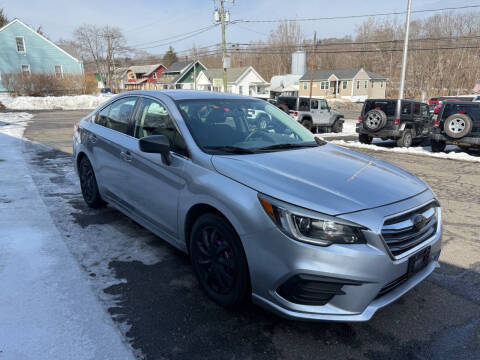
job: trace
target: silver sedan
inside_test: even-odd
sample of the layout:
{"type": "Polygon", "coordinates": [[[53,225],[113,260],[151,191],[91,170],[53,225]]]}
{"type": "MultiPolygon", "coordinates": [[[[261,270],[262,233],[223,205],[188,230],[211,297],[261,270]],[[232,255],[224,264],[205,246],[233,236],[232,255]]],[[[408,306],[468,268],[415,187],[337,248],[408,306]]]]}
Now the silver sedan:
{"type": "Polygon", "coordinates": [[[430,188],[421,180],[395,166],[326,142],[315,136],[280,110],[266,101],[235,95],[180,90],[176,91],[134,91],[116,96],[76,124],[73,144],[75,164],[86,204],[94,208],[111,205],[165,240],[188,254],[201,287],[216,304],[231,308],[240,306],[250,300],[285,317],[311,320],[364,321],[370,319],[376,310],[394,301],[428,276],[438,264],[441,238],[441,208],[430,188]],[[264,114],[261,121],[248,115],[254,112],[264,114]]]}

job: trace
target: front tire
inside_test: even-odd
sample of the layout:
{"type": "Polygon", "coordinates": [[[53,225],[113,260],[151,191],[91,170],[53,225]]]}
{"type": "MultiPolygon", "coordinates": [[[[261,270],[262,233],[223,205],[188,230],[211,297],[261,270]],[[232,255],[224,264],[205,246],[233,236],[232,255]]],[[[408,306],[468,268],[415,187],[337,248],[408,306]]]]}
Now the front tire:
{"type": "Polygon", "coordinates": [[[86,156],[83,156],[79,164],[79,173],[80,183],[82,194],[84,200],[88,206],[95,209],[99,208],[104,207],[106,203],[102,199],[99,192],[97,183],[93,168],[90,162],[86,156]]]}
{"type": "Polygon", "coordinates": [[[208,297],[219,305],[229,308],[237,308],[244,304],[251,294],[248,267],[242,244],[232,226],[221,216],[210,213],[198,218],[193,226],[190,238],[190,255],[193,268],[201,287],[208,297]]]}
{"type": "Polygon", "coordinates": [[[307,130],[312,131],[313,125],[312,121],[310,120],[303,120],[301,123],[307,130]]]}
{"type": "Polygon", "coordinates": [[[373,138],[366,134],[359,134],[359,142],[363,144],[371,144],[373,139],[373,138]]]}
{"type": "Polygon", "coordinates": [[[332,128],[332,131],[335,133],[341,133],[343,130],[343,122],[339,119],[337,119],[334,124],[332,128]]]}
{"type": "Polygon", "coordinates": [[[431,146],[432,152],[436,153],[445,151],[446,146],[446,142],[444,141],[439,141],[431,140],[430,144],[431,146]]]}

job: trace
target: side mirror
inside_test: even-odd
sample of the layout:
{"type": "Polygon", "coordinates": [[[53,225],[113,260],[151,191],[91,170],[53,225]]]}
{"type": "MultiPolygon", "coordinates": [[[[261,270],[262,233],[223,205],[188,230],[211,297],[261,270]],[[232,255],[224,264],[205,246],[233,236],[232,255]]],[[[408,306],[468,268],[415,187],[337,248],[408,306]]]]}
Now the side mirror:
{"type": "Polygon", "coordinates": [[[170,143],[168,138],[164,135],[152,135],[139,139],[139,148],[142,152],[151,153],[157,153],[161,154],[163,161],[168,165],[172,163],[170,152],[170,143]]]}

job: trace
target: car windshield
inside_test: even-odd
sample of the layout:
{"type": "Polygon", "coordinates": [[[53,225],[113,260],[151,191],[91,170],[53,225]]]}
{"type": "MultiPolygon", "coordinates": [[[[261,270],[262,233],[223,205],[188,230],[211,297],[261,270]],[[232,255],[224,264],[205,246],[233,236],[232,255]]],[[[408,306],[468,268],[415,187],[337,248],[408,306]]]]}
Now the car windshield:
{"type": "Polygon", "coordinates": [[[216,154],[234,153],[242,154],[317,146],[322,145],[324,142],[315,137],[305,128],[276,107],[262,100],[250,99],[203,99],[199,100],[185,100],[177,101],[178,106],[191,133],[198,146],[207,153],[216,154]]]}

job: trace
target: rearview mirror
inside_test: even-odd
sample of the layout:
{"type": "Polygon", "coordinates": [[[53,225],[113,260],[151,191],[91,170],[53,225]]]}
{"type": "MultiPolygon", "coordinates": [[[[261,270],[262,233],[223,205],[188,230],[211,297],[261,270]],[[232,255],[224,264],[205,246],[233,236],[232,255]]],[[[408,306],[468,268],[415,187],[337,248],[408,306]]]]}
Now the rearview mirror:
{"type": "Polygon", "coordinates": [[[167,165],[171,165],[170,144],[169,139],[164,135],[152,135],[144,137],[139,140],[139,148],[142,152],[151,153],[157,153],[161,154],[163,160],[167,165]]]}

